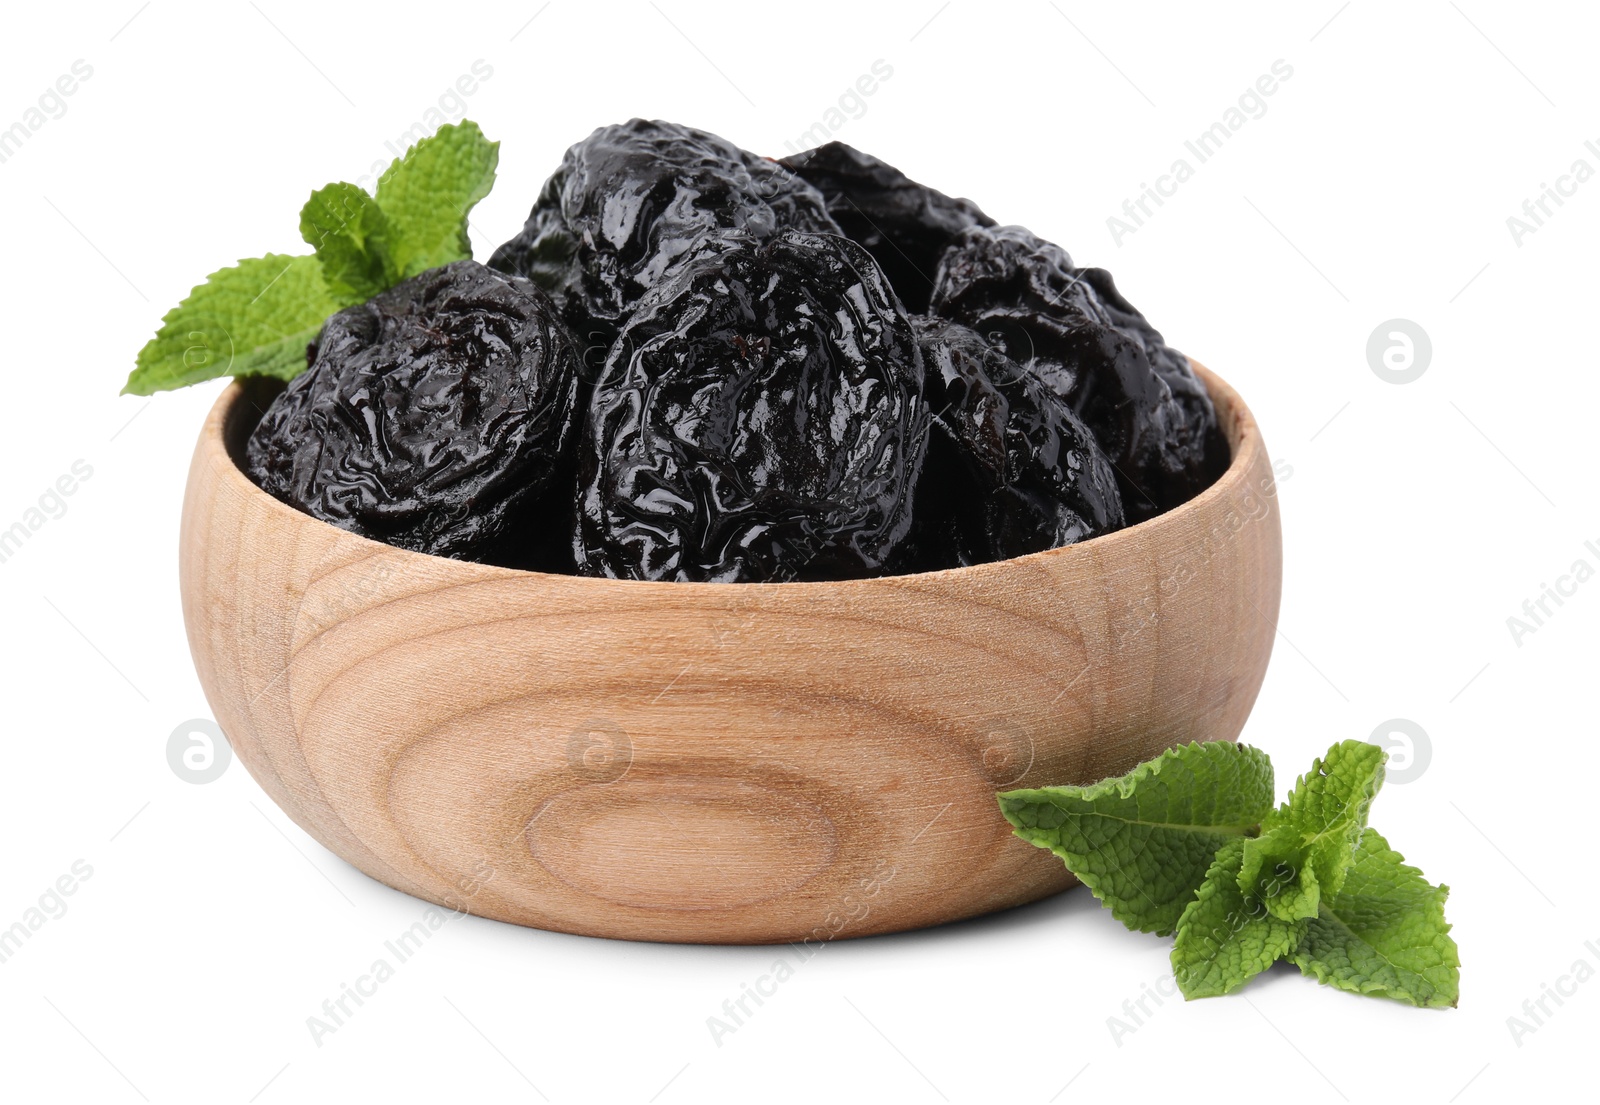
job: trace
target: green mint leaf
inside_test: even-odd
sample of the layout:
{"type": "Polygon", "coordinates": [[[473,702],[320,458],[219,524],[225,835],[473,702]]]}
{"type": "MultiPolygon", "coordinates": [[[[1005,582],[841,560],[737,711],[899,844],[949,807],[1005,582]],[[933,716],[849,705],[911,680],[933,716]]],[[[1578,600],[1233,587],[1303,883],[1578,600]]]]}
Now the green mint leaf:
{"type": "Polygon", "coordinates": [[[1273,807],[1273,771],[1267,755],[1257,749],[1227,741],[1181,745],[1121,776],[1088,786],[1061,786],[1011,791],[998,795],[1001,810],[1019,837],[1054,853],[1130,929],[1164,934],[1172,931],[1204,879],[1220,846],[1253,830],[1273,807]]]}
{"type": "Polygon", "coordinates": [[[465,119],[459,124],[445,124],[433,135],[417,143],[385,171],[377,185],[376,202],[390,222],[389,248],[403,279],[433,268],[472,256],[466,220],[471,208],[491,190],[495,179],[499,143],[487,141],[475,123],[465,119]]]}
{"type": "Polygon", "coordinates": [[[1246,843],[1239,881],[1241,891],[1259,897],[1273,915],[1288,922],[1316,917],[1322,900],[1332,900],[1338,893],[1365,829],[1371,804],[1382,783],[1387,753],[1375,745],[1349,739],[1333,746],[1297,783],[1286,802],[1263,820],[1260,836],[1246,843]]]}
{"type": "Polygon", "coordinates": [[[1265,903],[1267,909],[1280,919],[1288,921],[1303,920],[1316,914],[1322,895],[1315,864],[1310,863],[1295,833],[1284,832],[1254,851],[1246,850],[1240,877],[1240,888],[1250,887],[1249,892],[1265,903]]]}
{"type": "Polygon", "coordinates": [[[1218,852],[1202,884],[1180,918],[1171,958],[1175,978],[1186,999],[1223,995],[1236,990],[1295,947],[1307,922],[1286,922],[1268,912],[1260,899],[1240,891],[1239,876],[1247,840],[1237,839],[1226,843],[1218,852]]]}
{"type": "Polygon", "coordinates": [[[289,380],[307,368],[306,348],[318,333],[327,317],[341,307],[324,280],[322,266],[314,256],[266,255],[214,272],[163,318],[160,330],[140,351],[123,393],[149,395],[221,376],[262,374],[289,380]]]}
{"type": "Polygon", "coordinates": [[[301,211],[300,232],[305,241],[314,248],[330,290],[346,305],[362,302],[398,283],[401,277],[391,255],[388,241],[390,233],[388,218],[373,197],[355,185],[341,182],[328,185],[314,192],[301,211]]]}
{"type": "Polygon", "coordinates": [[[1366,829],[1353,863],[1337,896],[1322,903],[1318,916],[1310,920],[1289,958],[1306,974],[1325,984],[1354,993],[1388,997],[1423,1007],[1455,1007],[1459,991],[1459,956],[1443,913],[1448,887],[1431,885],[1418,869],[1406,865],[1374,829],[1366,829]]]}

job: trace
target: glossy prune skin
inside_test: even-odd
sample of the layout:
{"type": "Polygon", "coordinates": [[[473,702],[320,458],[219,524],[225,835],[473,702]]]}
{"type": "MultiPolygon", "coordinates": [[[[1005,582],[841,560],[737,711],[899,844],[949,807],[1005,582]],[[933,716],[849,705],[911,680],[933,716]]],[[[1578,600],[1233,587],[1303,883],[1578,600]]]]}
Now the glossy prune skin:
{"type": "Polygon", "coordinates": [[[926,373],[924,393],[934,420],[916,503],[909,569],[923,571],[969,565],[1020,556],[1081,541],[1123,527],[1125,515],[1113,468],[1089,430],[1051,390],[969,328],[943,319],[915,315],[912,320],[922,349],[926,373]]]}
{"type": "Polygon", "coordinates": [[[1228,465],[1228,452],[1209,396],[1182,354],[1167,347],[1160,335],[1120,293],[1105,270],[1074,267],[1067,252],[1018,226],[964,230],[942,258],[931,302],[932,312],[970,326],[1039,378],[1088,425],[1116,470],[1128,524],[1135,524],[1187,501],[1213,482],[1228,465]]]}
{"type": "Polygon", "coordinates": [[[273,401],[247,443],[247,472],[266,492],[315,517],[381,542],[424,553],[553,570],[563,566],[540,555],[553,546],[566,552],[578,381],[576,348],[552,301],[534,284],[466,260],[429,270],[329,319],[310,353],[310,366],[273,401]]]}
{"type": "Polygon", "coordinates": [[[579,463],[583,488],[574,546],[581,573],[627,579],[729,582],[845,579],[883,574],[907,533],[929,423],[922,397],[923,365],[910,322],[870,255],[842,237],[785,231],[764,242],[749,239],[692,263],[649,295],[623,329],[595,389],[579,463]]]}
{"type": "Polygon", "coordinates": [[[495,269],[535,279],[561,303],[568,322],[585,345],[606,344],[646,292],[703,252],[720,248],[720,239],[730,233],[764,240],[784,228],[837,234],[821,193],[774,162],[754,155],[711,133],[672,123],[637,119],[599,129],[570,149],[541,192],[522,232],[499,248],[488,262],[495,269]]]}
{"type": "Polygon", "coordinates": [[[969,200],[951,197],[910,179],[898,169],[837,140],[778,161],[818,189],[826,199],[828,212],[846,236],[866,248],[876,259],[909,312],[926,312],[941,256],[958,234],[972,225],[990,227],[996,223],[969,200]]]}

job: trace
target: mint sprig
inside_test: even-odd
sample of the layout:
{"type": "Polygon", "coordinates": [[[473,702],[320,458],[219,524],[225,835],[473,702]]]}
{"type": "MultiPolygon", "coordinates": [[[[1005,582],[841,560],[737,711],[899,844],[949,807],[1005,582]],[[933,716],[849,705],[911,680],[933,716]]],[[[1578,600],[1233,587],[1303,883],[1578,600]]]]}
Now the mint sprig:
{"type": "Polygon", "coordinates": [[[1087,787],[1051,787],[1000,794],[1000,808],[1019,836],[1056,854],[1129,929],[1166,935],[1172,932],[1222,846],[1252,831],[1273,808],[1273,769],[1265,752],[1227,741],[1177,747],[1121,776],[1087,787]]]}
{"type": "Polygon", "coordinates": [[[467,230],[469,211],[493,188],[499,143],[488,141],[474,122],[447,124],[396,159],[380,178],[374,196],[349,183],[333,183],[315,191],[301,210],[300,232],[315,253],[308,255],[266,255],[215,272],[163,317],[160,330],[140,351],[123,393],[142,395],[187,386],[225,375],[267,375],[289,380],[306,369],[306,349],[329,316],[431,268],[472,257],[467,230]]]}
{"type": "Polygon", "coordinates": [[[1305,923],[1307,928],[1290,958],[1304,973],[1334,987],[1358,993],[1395,997],[1428,1007],[1455,1006],[1459,997],[1459,957],[1443,914],[1448,887],[1431,885],[1417,868],[1408,866],[1374,829],[1366,829],[1342,888],[1332,902],[1322,902],[1317,917],[1305,923]]]}
{"type": "Polygon", "coordinates": [[[1171,959],[1180,990],[1188,998],[1223,995],[1235,990],[1298,946],[1305,923],[1280,920],[1266,909],[1259,897],[1240,890],[1239,877],[1247,843],[1243,838],[1222,847],[1180,919],[1171,959]]]}
{"type": "Polygon", "coordinates": [[[467,225],[469,212],[493,188],[498,160],[498,142],[488,142],[475,123],[465,120],[459,124],[442,126],[433,136],[416,144],[381,175],[376,190],[376,203],[393,225],[393,251],[402,279],[454,261],[472,257],[467,225]]]}
{"type": "Polygon", "coordinates": [[[353,184],[338,182],[314,191],[300,213],[300,231],[304,240],[313,247],[330,289],[343,303],[360,302],[396,284],[402,277],[389,243],[394,234],[388,216],[374,197],[353,184]]]}
{"type": "Polygon", "coordinates": [[[141,349],[124,393],[147,395],[155,391],[187,386],[223,375],[266,375],[288,380],[306,368],[306,346],[316,335],[327,317],[342,306],[327,287],[322,268],[314,257],[271,254],[214,272],[177,307],[167,313],[157,334],[141,349]]]}
{"type": "Polygon", "coordinates": [[[1000,793],[1000,809],[1019,837],[1055,853],[1130,930],[1175,934],[1172,962],[1178,986],[1188,999],[1232,993],[1279,959],[1289,959],[1305,974],[1337,988],[1427,1007],[1455,1006],[1459,996],[1459,957],[1443,908],[1448,888],[1431,884],[1367,825],[1368,811],[1382,783],[1386,752],[1365,742],[1345,741],[1332,747],[1298,782],[1285,803],[1272,808],[1272,768],[1265,752],[1228,742],[1194,743],[1174,748],[1123,776],[1084,787],[1062,786],[1000,793]]]}
{"type": "Polygon", "coordinates": [[[1383,780],[1387,753],[1374,745],[1350,739],[1332,747],[1299,781],[1286,802],[1263,820],[1260,836],[1246,842],[1238,880],[1241,892],[1258,894],[1268,911],[1281,920],[1296,921],[1317,916],[1320,900],[1337,896],[1365,829],[1370,806],[1383,780]]]}

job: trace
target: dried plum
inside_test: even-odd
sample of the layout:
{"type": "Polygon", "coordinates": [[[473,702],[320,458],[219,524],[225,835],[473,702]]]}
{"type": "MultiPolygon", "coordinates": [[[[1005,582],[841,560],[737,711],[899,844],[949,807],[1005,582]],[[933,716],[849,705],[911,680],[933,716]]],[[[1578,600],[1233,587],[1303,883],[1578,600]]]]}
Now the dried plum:
{"type": "Polygon", "coordinates": [[[1214,480],[1230,460],[1210,399],[1186,358],[1169,347],[1102,270],[1076,267],[1066,252],[1019,227],[999,227],[975,205],[919,184],[885,163],[837,141],[774,163],[694,128],[637,119],[599,129],[572,147],[542,189],[522,230],[483,266],[467,260],[425,273],[330,318],[308,353],[311,367],[276,398],[247,444],[246,469],[266,491],[314,516],[375,539],[431,554],[625,579],[731,582],[845,579],[990,562],[1081,541],[1180,505],[1214,480]]]}
{"type": "Polygon", "coordinates": [[[1088,425],[1116,469],[1128,523],[1137,523],[1182,503],[1210,485],[1226,466],[1229,454],[1208,395],[1183,355],[1167,347],[1159,334],[1119,292],[1105,270],[1074,267],[1067,252],[1020,227],[972,228],[963,231],[942,258],[931,301],[932,312],[970,326],[1036,375],[1088,425]]]}
{"type": "Polygon", "coordinates": [[[424,553],[543,567],[537,552],[570,526],[571,449],[576,433],[577,357],[573,342],[550,299],[532,283],[462,260],[424,273],[330,318],[313,347],[310,366],[274,400],[247,444],[247,470],[262,489],[308,514],[368,537],[424,553]]]}
{"type": "Polygon", "coordinates": [[[847,236],[869,250],[880,265],[908,311],[926,312],[940,257],[958,234],[970,226],[994,226],[995,222],[969,200],[954,198],[915,182],[895,168],[844,143],[833,142],[781,159],[780,163],[817,188],[825,196],[828,212],[847,236]]]}
{"type": "Polygon", "coordinates": [[[969,328],[940,318],[912,317],[926,367],[925,395],[934,420],[916,503],[909,570],[931,570],[1005,559],[1070,544],[1122,527],[1125,520],[1114,471],[1089,430],[1051,390],[969,328]]]}
{"type": "Polygon", "coordinates": [[[584,488],[574,545],[582,573],[623,578],[723,582],[834,579],[882,574],[910,527],[912,501],[926,443],[928,416],[921,394],[924,367],[910,322],[869,253],[840,236],[784,231],[764,242],[746,238],[721,254],[699,257],[646,297],[625,327],[596,386],[580,460],[584,488]]]}
{"type": "Polygon", "coordinates": [[[710,133],[676,124],[638,119],[598,129],[568,150],[559,168],[544,186],[522,232],[495,251],[489,266],[538,281],[562,303],[568,323],[586,343],[606,342],[647,291],[731,231],[764,240],[783,228],[838,233],[821,193],[774,162],[753,155],[710,133]]]}

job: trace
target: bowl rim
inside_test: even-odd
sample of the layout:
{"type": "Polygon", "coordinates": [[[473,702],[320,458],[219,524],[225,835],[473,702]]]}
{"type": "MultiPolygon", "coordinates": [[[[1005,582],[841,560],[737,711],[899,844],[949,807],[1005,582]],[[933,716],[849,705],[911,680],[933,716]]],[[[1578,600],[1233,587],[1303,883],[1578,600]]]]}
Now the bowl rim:
{"type": "Polygon", "coordinates": [[[246,498],[260,497],[288,523],[324,527],[345,539],[372,547],[368,556],[381,551],[435,565],[443,563],[485,579],[524,579],[537,583],[556,581],[585,587],[597,593],[606,588],[625,588],[637,596],[649,589],[676,596],[754,594],[820,595],[887,586],[905,588],[920,580],[978,582],[1006,571],[1043,565],[1052,560],[1112,553],[1118,544],[1152,538],[1159,529],[1181,524],[1182,515],[1199,512],[1240,486],[1265,449],[1255,418],[1235,388],[1194,358],[1188,360],[1218,410],[1219,424],[1232,450],[1228,467],[1214,482],[1191,499],[1142,522],[1080,542],[1006,559],[930,571],[841,580],[734,583],[621,579],[527,570],[418,552],[369,538],[295,509],[258,487],[240,466],[228,441],[230,423],[247,388],[237,376],[215,401],[203,425],[198,446],[225,474],[221,477],[246,498]]]}

